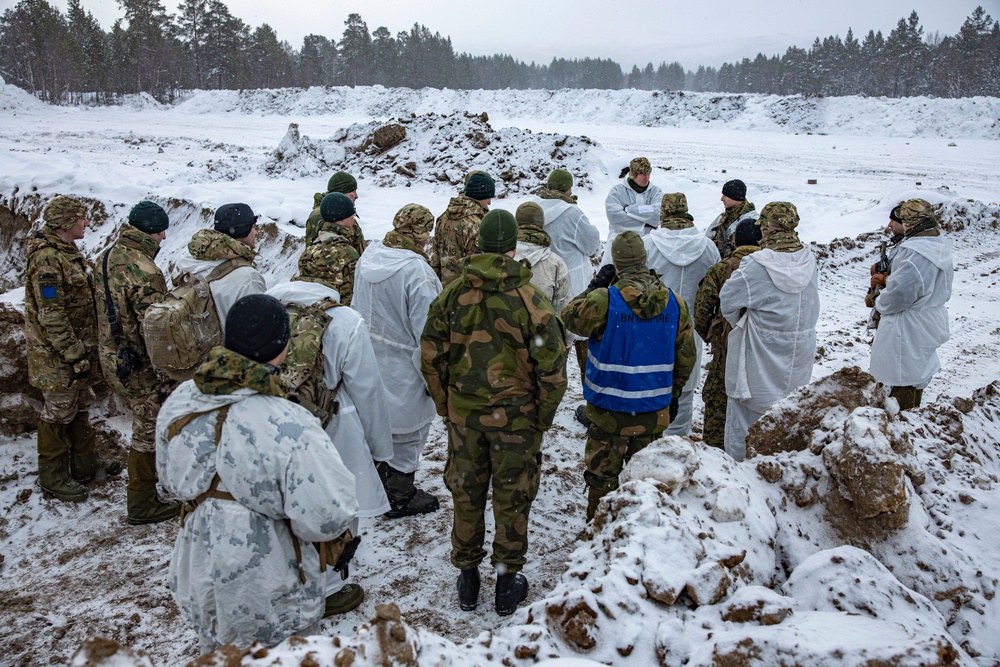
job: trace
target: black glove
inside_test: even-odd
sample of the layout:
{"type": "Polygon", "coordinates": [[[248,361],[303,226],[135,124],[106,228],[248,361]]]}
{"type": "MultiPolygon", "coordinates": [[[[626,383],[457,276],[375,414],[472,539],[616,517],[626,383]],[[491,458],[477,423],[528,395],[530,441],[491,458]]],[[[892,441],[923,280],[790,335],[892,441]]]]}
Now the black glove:
{"type": "Polygon", "coordinates": [[[360,536],[354,536],[350,543],[344,549],[334,568],[335,571],[341,572],[342,578],[346,579],[349,574],[349,563],[353,558],[357,550],[361,540],[360,536]]]}
{"type": "Polygon", "coordinates": [[[611,264],[606,264],[599,269],[597,273],[588,285],[588,289],[592,290],[599,288],[605,288],[611,285],[616,274],[616,268],[611,264]]]}
{"type": "Polygon", "coordinates": [[[674,422],[678,413],[679,406],[678,402],[678,398],[674,395],[668,409],[669,411],[669,417],[670,423],[674,422]]]}

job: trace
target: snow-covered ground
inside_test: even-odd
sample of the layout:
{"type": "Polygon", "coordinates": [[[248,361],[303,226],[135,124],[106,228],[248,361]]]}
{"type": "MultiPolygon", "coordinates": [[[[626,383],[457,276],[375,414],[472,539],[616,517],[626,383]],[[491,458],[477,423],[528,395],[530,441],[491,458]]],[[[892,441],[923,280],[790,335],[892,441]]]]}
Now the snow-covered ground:
{"type": "MultiPolygon", "coordinates": [[[[140,97],[126,108],[49,108],[0,83],[0,291],[0,301],[20,308],[24,233],[16,213],[35,220],[40,202],[57,193],[89,197],[105,212],[80,246],[96,256],[135,201],[152,197],[170,210],[173,224],[157,261],[169,274],[176,253],[222,202],[245,201],[264,217],[260,263],[272,283],[293,275],[307,213],[342,155],[360,175],[358,210],[367,238],[380,238],[403,203],[419,202],[439,214],[457,188],[448,180],[410,179],[387,168],[394,151],[454,163],[450,179],[476,166],[527,171],[494,205],[512,210],[525,198],[532,165],[551,164],[554,143],[569,135],[564,157],[592,187],[577,189],[582,209],[604,231],[603,197],[631,156],[646,155],[654,165],[653,182],[668,192],[685,191],[698,227],[705,228],[720,210],[721,183],[741,177],[758,208],[776,199],[795,202],[803,219],[800,231],[821,256],[821,315],[815,380],[868,363],[863,297],[878,238],[891,206],[914,195],[944,205],[958,265],[950,313],[953,337],[941,350],[943,369],[925,392],[926,412],[892,420],[877,406],[826,416],[810,449],[736,464],[698,442],[672,441],[649,454],[581,543],[583,429],[571,417],[582,398],[576,371],[552,431],[546,435],[542,487],[532,513],[529,608],[502,620],[491,611],[492,575],[486,575],[479,612],[459,612],[449,554],[450,498],[441,481],[445,455],[444,430],[435,423],[418,477],[443,500],[442,512],[420,519],[367,521],[354,572],[369,594],[361,610],[322,624],[323,635],[243,660],[249,664],[298,664],[310,650],[319,665],[350,649],[359,664],[375,664],[380,624],[366,625],[380,603],[396,602],[423,664],[532,664],[536,659],[579,654],[607,664],[858,664],[879,658],[897,664],[1000,665],[1000,608],[995,595],[1000,569],[997,427],[1000,405],[994,391],[956,411],[951,403],[1000,377],[999,296],[1000,100],[884,100],[688,95],[624,91],[411,91],[376,88],[194,93],[172,109],[140,97]],[[852,534],[836,521],[843,511],[817,499],[838,496],[834,459],[848,442],[888,443],[908,465],[906,526],[852,534]],[[375,154],[352,153],[351,126],[412,117],[406,145],[375,154]],[[486,148],[465,145],[449,134],[468,130],[466,113],[489,115],[486,148]],[[299,152],[297,161],[275,165],[278,146],[299,152]],[[298,124],[299,140],[289,137],[289,123],[298,124]]],[[[0,436],[0,664],[65,664],[87,635],[103,635],[148,654],[158,666],[182,664],[196,656],[196,638],[176,610],[164,581],[176,526],[131,527],[124,523],[124,480],[106,480],[78,507],[46,499],[37,491],[33,435],[0,436]]],[[[129,423],[112,399],[99,417],[104,450],[123,455],[129,423]]]]}

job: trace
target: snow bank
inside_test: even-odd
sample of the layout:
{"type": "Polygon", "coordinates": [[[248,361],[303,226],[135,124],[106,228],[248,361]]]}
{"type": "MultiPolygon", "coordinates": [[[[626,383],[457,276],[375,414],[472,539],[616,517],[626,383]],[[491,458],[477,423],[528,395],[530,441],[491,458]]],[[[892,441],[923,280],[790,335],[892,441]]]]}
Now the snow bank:
{"type": "Polygon", "coordinates": [[[472,91],[371,87],[323,87],[236,91],[198,91],[186,96],[175,108],[184,113],[234,112],[251,115],[304,116],[338,114],[365,116],[380,119],[432,113],[447,114],[457,109],[509,118],[681,128],[723,127],[732,130],[763,131],[796,134],[836,134],[854,136],[969,138],[1000,139],[1000,99],[981,97],[956,99],[914,98],[818,97],[619,90],[526,90],[472,91]]]}

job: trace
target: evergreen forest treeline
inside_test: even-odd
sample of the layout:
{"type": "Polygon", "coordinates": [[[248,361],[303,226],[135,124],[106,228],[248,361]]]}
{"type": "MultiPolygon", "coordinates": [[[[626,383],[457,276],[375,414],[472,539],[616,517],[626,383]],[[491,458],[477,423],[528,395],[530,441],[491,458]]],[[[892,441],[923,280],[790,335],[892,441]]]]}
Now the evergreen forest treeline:
{"type": "Polygon", "coordinates": [[[0,16],[0,76],[49,103],[112,102],[122,95],[145,92],[164,102],[186,89],[240,89],[379,84],[389,87],[475,89],[556,89],[567,88],[677,90],[772,94],[965,97],[979,95],[1000,96],[1000,26],[980,6],[968,17],[955,36],[925,35],[915,10],[886,36],[872,30],[860,41],[850,29],[845,37],[817,38],[809,49],[790,47],[783,56],[764,56],[686,72],[679,63],[635,66],[627,75],[614,60],[597,58],[569,59],[555,58],[548,64],[524,63],[507,54],[479,56],[455,52],[450,39],[419,24],[394,36],[385,26],[371,32],[359,13],[349,14],[339,39],[317,34],[306,35],[299,49],[282,40],[268,24],[253,28],[231,13],[222,0],[181,0],[176,14],[169,14],[159,0],[117,0],[124,14],[107,32],[79,0],[69,0],[65,15],[46,0],[22,0],[0,16]]]}

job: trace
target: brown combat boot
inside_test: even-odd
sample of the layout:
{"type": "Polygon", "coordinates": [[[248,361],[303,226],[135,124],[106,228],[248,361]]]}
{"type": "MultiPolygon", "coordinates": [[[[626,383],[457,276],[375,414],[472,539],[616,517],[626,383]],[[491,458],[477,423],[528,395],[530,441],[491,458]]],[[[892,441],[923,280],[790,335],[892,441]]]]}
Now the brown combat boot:
{"type": "Polygon", "coordinates": [[[116,460],[105,460],[100,457],[96,445],[96,433],[89,421],[89,413],[85,411],[79,411],[72,422],[65,428],[71,445],[70,452],[70,469],[73,479],[82,484],[86,484],[94,480],[100,472],[108,476],[118,475],[122,469],[122,464],[116,460]]]}
{"type": "Polygon", "coordinates": [[[81,502],[87,499],[89,495],[85,487],[74,480],[70,475],[70,463],[65,434],[66,426],[39,421],[37,437],[38,466],[39,473],[38,480],[39,485],[44,492],[62,501],[71,502],[81,502]]]}
{"type": "Polygon", "coordinates": [[[155,452],[140,452],[130,448],[128,457],[127,518],[128,523],[134,525],[158,523],[180,515],[181,503],[174,501],[165,502],[159,499],[156,489],[157,476],[155,464],[155,452]]]}

